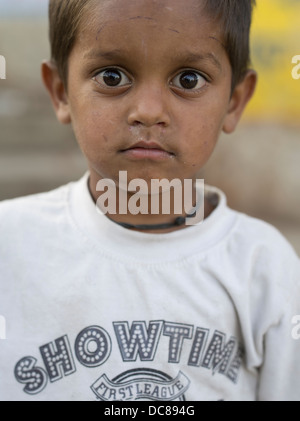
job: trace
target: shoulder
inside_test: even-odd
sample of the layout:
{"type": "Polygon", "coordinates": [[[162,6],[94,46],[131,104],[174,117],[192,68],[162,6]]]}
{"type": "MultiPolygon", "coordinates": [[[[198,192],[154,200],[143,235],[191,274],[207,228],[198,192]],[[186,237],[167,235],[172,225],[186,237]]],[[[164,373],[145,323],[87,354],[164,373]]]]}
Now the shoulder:
{"type": "Polygon", "coordinates": [[[207,192],[211,197],[218,196],[218,206],[212,216],[219,216],[214,219],[214,225],[218,225],[220,233],[220,243],[234,251],[235,249],[238,255],[259,252],[268,255],[273,256],[277,254],[282,255],[283,253],[299,260],[299,258],[293,248],[287,240],[277,228],[267,222],[244,213],[235,210],[229,207],[227,203],[227,199],[224,193],[220,190],[214,187],[206,186],[207,192]]]}
{"type": "Polygon", "coordinates": [[[0,231],[1,235],[13,229],[15,231],[19,228],[25,229],[26,225],[36,223],[42,219],[49,219],[49,216],[57,215],[65,209],[68,199],[69,185],[65,185],[51,191],[28,196],[21,197],[0,202],[0,231]]]}
{"type": "Polygon", "coordinates": [[[226,287],[233,292],[233,296],[241,299],[241,308],[254,322],[263,331],[283,317],[295,311],[293,302],[298,304],[300,295],[300,259],[291,245],[278,229],[266,222],[238,212],[232,211],[235,215],[235,223],[226,239],[222,244],[219,254],[223,255],[221,276],[226,278],[226,287]]]}
{"type": "Polygon", "coordinates": [[[257,279],[261,288],[270,282],[274,287],[275,283],[283,292],[288,286],[289,292],[300,282],[300,260],[295,250],[279,230],[272,225],[266,222],[244,214],[236,212],[237,216],[235,225],[228,239],[227,247],[230,249],[230,253],[239,268],[244,272],[248,273],[248,278],[251,283],[257,279]]]}
{"type": "Polygon", "coordinates": [[[252,249],[258,249],[263,253],[263,250],[273,253],[285,253],[296,257],[296,253],[291,245],[278,229],[269,223],[242,213],[236,212],[237,216],[237,222],[233,230],[232,235],[236,238],[240,245],[244,245],[252,249]]]}
{"type": "Polygon", "coordinates": [[[221,244],[231,248],[232,252],[236,248],[238,254],[245,253],[250,253],[256,250],[265,251],[271,255],[284,252],[288,254],[297,256],[291,245],[277,228],[267,222],[249,215],[235,210],[229,207],[227,203],[227,199],[224,193],[216,187],[206,186],[206,194],[209,199],[217,200],[218,205],[212,215],[208,219],[213,221],[210,228],[218,227],[220,233],[219,238],[221,244]],[[216,195],[217,199],[214,198],[216,195]]]}

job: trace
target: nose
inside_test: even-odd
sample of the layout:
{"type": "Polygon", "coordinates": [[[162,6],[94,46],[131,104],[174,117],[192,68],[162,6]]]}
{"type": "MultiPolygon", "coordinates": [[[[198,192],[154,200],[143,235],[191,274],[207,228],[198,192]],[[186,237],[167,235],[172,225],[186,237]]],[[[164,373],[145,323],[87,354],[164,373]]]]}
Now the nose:
{"type": "Polygon", "coordinates": [[[162,87],[155,86],[150,84],[146,84],[137,88],[134,96],[132,100],[132,105],[128,114],[128,124],[131,126],[139,126],[151,127],[157,125],[167,127],[170,123],[169,105],[168,102],[167,94],[162,87]]]}

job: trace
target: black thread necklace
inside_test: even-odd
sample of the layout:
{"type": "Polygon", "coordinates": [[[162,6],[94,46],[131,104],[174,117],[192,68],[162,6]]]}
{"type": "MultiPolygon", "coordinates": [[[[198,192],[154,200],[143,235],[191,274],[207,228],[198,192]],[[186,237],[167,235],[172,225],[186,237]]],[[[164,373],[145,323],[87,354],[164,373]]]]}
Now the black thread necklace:
{"type": "MultiPolygon", "coordinates": [[[[138,225],[127,223],[119,222],[115,221],[108,217],[111,220],[121,226],[128,229],[151,230],[160,230],[172,228],[181,226],[185,224],[187,219],[195,216],[200,207],[203,202],[200,200],[196,207],[196,209],[192,214],[188,214],[184,217],[185,216],[180,216],[176,218],[173,222],[169,223],[149,225],[146,224],[138,225]]],[[[213,209],[217,207],[219,200],[218,194],[214,193],[209,193],[206,197],[207,200],[213,208],[213,209]]]]}
{"type": "MultiPolygon", "coordinates": [[[[127,223],[112,221],[114,222],[121,226],[125,228],[131,229],[148,230],[159,230],[166,229],[174,227],[178,227],[184,225],[186,221],[186,218],[191,217],[190,215],[186,217],[177,217],[174,222],[161,224],[147,225],[138,225],[127,223]]],[[[113,220],[110,218],[109,218],[109,219],[113,220]]]]}
{"type": "Polygon", "coordinates": [[[150,230],[160,230],[172,228],[181,226],[185,224],[187,219],[195,216],[200,206],[199,203],[196,207],[196,209],[193,214],[189,214],[184,217],[185,216],[180,216],[176,218],[173,222],[169,223],[157,224],[150,225],[144,224],[138,225],[127,223],[119,222],[112,220],[109,216],[108,218],[119,225],[125,228],[129,229],[150,230]]]}

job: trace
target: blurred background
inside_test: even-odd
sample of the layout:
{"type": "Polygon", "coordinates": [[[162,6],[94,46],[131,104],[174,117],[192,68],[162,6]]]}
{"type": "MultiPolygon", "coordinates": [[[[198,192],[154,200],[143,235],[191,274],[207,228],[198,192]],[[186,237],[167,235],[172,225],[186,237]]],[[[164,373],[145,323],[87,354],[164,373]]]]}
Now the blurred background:
{"type": "MultiPolygon", "coordinates": [[[[207,184],[216,185],[226,192],[231,207],[272,223],[287,237],[300,255],[300,80],[292,79],[292,58],[300,53],[300,0],[257,0],[252,31],[252,66],[260,73],[257,91],[239,127],[233,135],[222,136],[213,156],[201,174],[207,184]]],[[[48,0],[0,0],[0,54],[6,58],[6,80],[0,80],[0,200],[46,191],[79,178],[87,169],[86,163],[79,150],[70,127],[61,125],[57,122],[49,100],[41,82],[40,63],[49,56],[47,12],[48,0]]]]}

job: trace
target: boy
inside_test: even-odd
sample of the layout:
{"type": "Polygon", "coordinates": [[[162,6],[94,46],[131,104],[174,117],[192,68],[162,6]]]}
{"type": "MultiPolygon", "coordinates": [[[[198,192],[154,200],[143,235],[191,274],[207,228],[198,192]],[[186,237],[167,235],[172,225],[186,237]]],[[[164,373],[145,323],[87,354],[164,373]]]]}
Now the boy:
{"type": "MultiPolygon", "coordinates": [[[[249,32],[252,4],[251,0],[50,0],[50,33],[52,60],[42,64],[42,75],[60,123],[72,123],[75,135],[88,163],[89,171],[81,180],[48,193],[2,203],[0,208],[1,250],[0,270],[1,278],[0,312],[6,317],[7,339],[0,343],[0,395],[3,400],[198,400],[300,400],[300,346],[292,337],[292,318],[300,312],[300,266],[298,257],[277,231],[268,225],[227,208],[224,193],[206,186],[203,223],[189,225],[186,209],[176,218],[175,206],[170,206],[170,212],[121,212],[121,197],[129,203],[133,196],[119,182],[120,171],[125,172],[128,182],[143,180],[147,188],[152,187],[152,180],[193,180],[192,200],[195,206],[197,174],[210,157],[221,131],[231,133],[235,128],[255,88],[256,76],[249,68],[249,32]],[[106,191],[100,188],[103,180],[111,180],[116,187],[116,213],[110,208],[105,217],[96,211],[96,202],[103,210],[106,191]]],[[[140,201],[152,202],[151,192],[140,196],[140,201]]]]}

